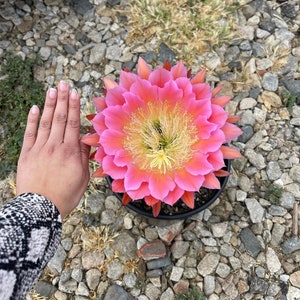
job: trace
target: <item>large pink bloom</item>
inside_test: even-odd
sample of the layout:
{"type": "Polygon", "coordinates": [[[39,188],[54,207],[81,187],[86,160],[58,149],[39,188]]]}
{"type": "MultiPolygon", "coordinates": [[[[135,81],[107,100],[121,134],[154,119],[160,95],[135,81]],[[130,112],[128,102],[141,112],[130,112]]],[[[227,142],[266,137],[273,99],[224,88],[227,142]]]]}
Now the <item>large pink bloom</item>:
{"type": "Polygon", "coordinates": [[[98,112],[91,120],[96,133],[84,137],[84,142],[97,148],[94,158],[102,165],[96,172],[95,176],[109,176],[113,179],[112,188],[115,192],[124,193],[123,204],[131,200],[144,199],[148,205],[152,205],[154,216],[159,213],[161,201],[173,206],[180,198],[190,207],[194,208],[194,192],[203,187],[214,189],[220,189],[220,183],[216,176],[225,176],[229,174],[221,170],[224,166],[224,159],[231,159],[240,157],[240,153],[234,149],[223,145],[241,134],[241,130],[231,123],[237,119],[229,115],[223,108],[231,98],[226,96],[216,97],[219,89],[211,90],[208,84],[204,83],[205,71],[202,71],[191,79],[182,61],[171,67],[167,64],[152,71],[143,59],[139,58],[137,74],[125,71],[121,73],[119,83],[104,78],[106,96],[93,99],[98,112]]]}

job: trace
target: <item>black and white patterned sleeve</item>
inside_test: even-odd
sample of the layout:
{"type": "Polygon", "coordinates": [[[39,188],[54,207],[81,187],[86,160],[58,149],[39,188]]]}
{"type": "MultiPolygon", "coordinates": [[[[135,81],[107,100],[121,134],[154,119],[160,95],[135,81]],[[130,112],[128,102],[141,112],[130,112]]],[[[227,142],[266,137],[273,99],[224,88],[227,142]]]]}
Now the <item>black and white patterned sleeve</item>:
{"type": "Polygon", "coordinates": [[[61,236],[62,224],[60,215],[56,207],[47,199],[41,195],[30,193],[20,195],[9,202],[1,209],[0,214],[0,300],[23,300],[35,281],[40,275],[43,269],[54,254],[59,244],[61,236]]]}

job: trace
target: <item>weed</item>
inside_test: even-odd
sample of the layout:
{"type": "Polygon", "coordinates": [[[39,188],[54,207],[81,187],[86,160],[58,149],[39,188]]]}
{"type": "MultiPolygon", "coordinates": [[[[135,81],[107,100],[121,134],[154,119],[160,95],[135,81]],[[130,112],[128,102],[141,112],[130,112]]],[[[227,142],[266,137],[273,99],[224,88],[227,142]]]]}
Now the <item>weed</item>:
{"type": "Polygon", "coordinates": [[[189,289],[188,293],[183,294],[179,294],[177,297],[177,300],[204,300],[206,299],[202,292],[198,292],[200,291],[195,287],[192,287],[194,288],[189,289]]]}
{"type": "Polygon", "coordinates": [[[1,138],[0,151],[0,179],[5,178],[10,172],[15,170],[23,139],[23,136],[27,118],[28,111],[30,110],[31,106],[35,104],[41,106],[43,102],[44,90],[43,84],[35,81],[34,78],[34,68],[40,61],[38,57],[32,58],[28,58],[24,60],[19,56],[16,56],[6,51],[1,60],[0,79],[0,122],[1,126],[0,131],[1,138]]]}
{"type": "Polygon", "coordinates": [[[128,42],[134,41],[143,43],[153,38],[160,43],[164,42],[175,51],[179,59],[184,60],[187,64],[191,64],[195,58],[203,52],[209,50],[226,42],[234,35],[235,21],[235,13],[238,7],[237,1],[231,0],[213,0],[209,1],[205,0],[136,0],[132,2],[131,9],[129,13],[129,24],[131,27],[128,37],[128,42]],[[188,47],[189,51],[184,50],[188,47]]]}
{"type": "Polygon", "coordinates": [[[283,95],[283,101],[285,104],[288,110],[291,111],[296,102],[296,101],[299,96],[300,99],[300,95],[299,94],[297,95],[293,95],[288,92],[284,92],[283,95]]]}
{"type": "Polygon", "coordinates": [[[283,192],[283,189],[272,184],[271,184],[268,188],[265,193],[265,199],[269,201],[273,204],[278,205],[283,192]]]}

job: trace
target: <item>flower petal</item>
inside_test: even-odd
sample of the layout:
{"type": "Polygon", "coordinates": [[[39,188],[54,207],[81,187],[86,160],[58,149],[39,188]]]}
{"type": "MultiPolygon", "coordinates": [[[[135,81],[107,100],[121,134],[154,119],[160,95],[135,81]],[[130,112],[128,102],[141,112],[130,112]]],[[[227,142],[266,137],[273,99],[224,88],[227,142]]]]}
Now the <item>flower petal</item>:
{"type": "Polygon", "coordinates": [[[210,173],[206,175],[205,176],[205,181],[203,183],[203,187],[205,187],[209,189],[220,189],[221,187],[220,183],[216,176],[215,177],[214,173],[210,173]]]}
{"type": "Polygon", "coordinates": [[[132,200],[128,194],[126,193],[124,193],[122,200],[122,204],[125,206],[132,200]]]}
{"type": "Polygon", "coordinates": [[[186,191],[181,197],[182,200],[189,208],[194,209],[195,203],[195,196],[194,192],[188,192],[186,191]]]}
{"type": "Polygon", "coordinates": [[[175,184],[171,177],[167,174],[151,174],[149,178],[149,189],[151,193],[152,196],[160,200],[165,198],[168,194],[171,191],[175,188],[175,184]]]}
{"type": "Polygon", "coordinates": [[[105,177],[106,175],[104,172],[102,167],[99,167],[92,175],[93,178],[101,177],[105,177]]]}
{"type": "Polygon", "coordinates": [[[102,132],[107,129],[107,126],[105,124],[105,118],[103,114],[102,113],[98,113],[93,119],[91,122],[92,123],[94,128],[99,135],[101,136],[102,132]]]}
{"type": "Polygon", "coordinates": [[[220,96],[212,99],[212,104],[219,105],[217,106],[225,107],[227,103],[231,100],[231,96],[220,96]]]}
{"type": "Polygon", "coordinates": [[[149,186],[148,188],[148,183],[144,182],[139,186],[139,188],[135,190],[129,190],[127,191],[128,195],[132,198],[132,200],[144,199],[145,197],[150,195],[149,186]]]}
{"type": "Polygon", "coordinates": [[[224,132],[226,140],[224,141],[229,142],[237,137],[243,133],[243,131],[235,125],[230,123],[227,123],[220,129],[224,132]]]}
{"type": "Polygon", "coordinates": [[[124,71],[123,70],[120,74],[119,85],[126,89],[126,90],[130,90],[130,88],[135,81],[136,81],[137,77],[137,75],[133,73],[124,71]]]}
{"type": "Polygon", "coordinates": [[[222,154],[223,152],[223,157],[227,159],[233,159],[242,157],[241,153],[237,150],[233,148],[226,146],[222,146],[221,148],[222,154]]]}
{"type": "Polygon", "coordinates": [[[228,114],[222,107],[216,105],[212,105],[212,113],[209,119],[207,120],[210,122],[218,125],[219,129],[222,125],[223,127],[227,120],[228,114]]]}
{"type": "Polygon", "coordinates": [[[155,198],[151,196],[146,196],[145,199],[145,201],[148,206],[152,206],[159,202],[160,202],[160,200],[155,198]]]}
{"type": "Polygon", "coordinates": [[[222,130],[219,129],[211,133],[211,135],[208,139],[204,140],[199,140],[193,147],[203,153],[214,152],[218,150],[221,146],[221,145],[225,143],[225,136],[222,130]]]}
{"type": "Polygon", "coordinates": [[[182,189],[186,191],[198,191],[202,184],[204,180],[204,176],[202,175],[198,175],[196,176],[189,173],[183,169],[181,170],[176,172],[174,178],[174,180],[178,186],[182,189]]]}
{"type": "Polygon", "coordinates": [[[191,80],[192,85],[193,84],[202,83],[205,81],[206,72],[206,69],[203,69],[195,75],[191,80]]]}
{"type": "Polygon", "coordinates": [[[170,191],[168,195],[163,199],[163,202],[167,204],[172,206],[173,205],[180,199],[184,192],[182,189],[177,186],[176,186],[173,191],[170,191]]]}
{"type": "Polygon", "coordinates": [[[148,79],[149,76],[151,72],[151,70],[147,63],[146,62],[142,57],[139,57],[138,61],[137,72],[140,78],[144,79],[148,79]]]}
{"type": "Polygon", "coordinates": [[[133,165],[129,165],[125,176],[124,183],[126,190],[136,190],[141,186],[142,182],[147,181],[149,177],[149,176],[145,171],[140,169],[133,165]]]}
{"type": "Polygon", "coordinates": [[[149,77],[149,81],[150,81],[152,85],[155,85],[159,87],[163,87],[165,84],[167,82],[172,79],[170,71],[165,70],[167,69],[162,68],[158,68],[152,72],[149,77]]]}
{"type": "Polygon", "coordinates": [[[211,133],[217,129],[217,125],[212,123],[208,121],[206,116],[199,115],[195,120],[194,123],[197,127],[198,130],[197,135],[199,139],[208,139],[211,135],[211,133]]]}
{"type": "Polygon", "coordinates": [[[174,81],[170,81],[165,84],[164,87],[159,89],[158,92],[158,98],[161,100],[166,101],[166,100],[170,103],[174,105],[180,100],[182,99],[183,94],[182,90],[179,89],[174,81]]]}
{"type": "Polygon", "coordinates": [[[108,89],[105,99],[107,106],[119,105],[123,105],[125,101],[123,97],[123,93],[127,91],[123,88],[121,87],[117,87],[109,90],[108,89]]]}
{"type": "Polygon", "coordinates": [[[124,149],[120,149],[119,152],[118,150],[114,156],[114,162],[117,166],[122,167],[123,167],[132,163],[132,158],[130,154],[125,150],[124,149]]]}
{"type": "Polygon", "coordinates": [[[107,128],[119,131],[123,131],[122,130],[124,126],[127,121],[127,113],[126,113],[121,105],[114,105],[116,106],[111,106],[105,109],[102,113],[104,115],[105,119],[105,123],[107,127],[107,128]]]}
{"type": "Polygon", "coordinates": [[[189,162],[184,165],[185,168],[190,174],[195,175],[203,175],[207,174],[213,170],[213,166],[212,165],[207,159],[208,156],[209,155],[198,152],[196,152],[193,156],[189,161],[189,162]]]}
{"type": "Polygon", "coordinates": [[[110,129],[106,129],[102,134],[100,138],[100,143],[102,146],[106,154],[111,155],[112,155],[116,154],[119,150],[123,148],[123,145],[124,133],[121,132],[116,130],[110,129]]]}
{"type": "Polygon", "coordinates": [[[97,112],[100,112],[107,107],[105,100],[105,98],[103,97],[95,97],[97,98],[93,98],[93,101],[96,107],[97,112]]]}
{"type": "Polygon", "coordinates": [[[91,146],[96,146],[96,147],[100,146],[99,141],[99,135],[96,133],[92,134],[87,134],[83,136],[82,135],[81,141],[85,144],[91,146]]]}
{"type": "Polygon", "coordinates": [[[122,179],[116,179],[112,181],[111,187],[113,192],[118,193],[125,193],[126,191],[124,185],[124,180],[122,179]]]}
{"type": "Polygon", "coordinates": [[[104,157],[102,161],[102,166],[104,173],[110,176],[114,179],[123,179],[126,173],[127,169],[127,167],[117,167],[113,161],[113,156],[108,156],[108,155],[104,157]]]}
{"type": "Polygon", "coordinates": [[[159,215],[161,208],[161,201],[158,202],[152,206],[152,213],[154,217],[157,217],[159,215]]]}
{"type": "Polygon", "coordinates": [[[180,77],[186,77],[187,75],[187,70],[183,63],[181,62],[183,61],[181,61],[176,64],[176,65],[171,68],[171,74],[172,74],[174,79],[176,79],[180,77]]]}
{"type": "Polygon", "coordinates": [[[197,101],[198,100],[203,100],[207,99],[211,100],[212,94],[209,84],[205,83],[201,83],[193,85],[193,92],[195,93],[197,101]]]}
{"type": "Polygon", "coordinates": [[[217,151],[209,153],[208,157],[207,159],[210,164],[214,167],[214,171],[223,168],[225,165],[224,159],[222,151],[218,150],[217,151]]]}

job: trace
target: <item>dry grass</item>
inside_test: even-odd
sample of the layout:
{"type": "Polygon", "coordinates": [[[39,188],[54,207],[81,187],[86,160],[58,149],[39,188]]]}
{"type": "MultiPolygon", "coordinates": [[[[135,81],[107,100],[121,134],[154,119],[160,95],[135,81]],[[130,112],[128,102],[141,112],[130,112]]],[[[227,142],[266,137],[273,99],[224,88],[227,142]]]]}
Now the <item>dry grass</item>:
{"type": "Polygon", "coordinates": [[[83,233],[81,237],[82,241],[83,249],[84,252],[95,251],[102,252],[110,247],[110,245],[119,234],[120,233],[115,233],[110,231],[109,227],[103,226],[99,226],[101,227],[93,227],[85,229],[83,229],[83,233]]]}
{"type": "Polygon", "coordinates": [[[133,0],[131,3],[131,9],[127,14],[131,30],[128,35],[128,43],[137,42],[143,44],[153,39],[157,39],[157,44],[164,42],[176,52],[177,56],[188,64],[191,64],[197,55],[203,54],[203,52],[211,50],[215,47],[227,42],[233,37],[235,30],[235,12],[238,5],[235,0],[152,0],[133,0]]]}

